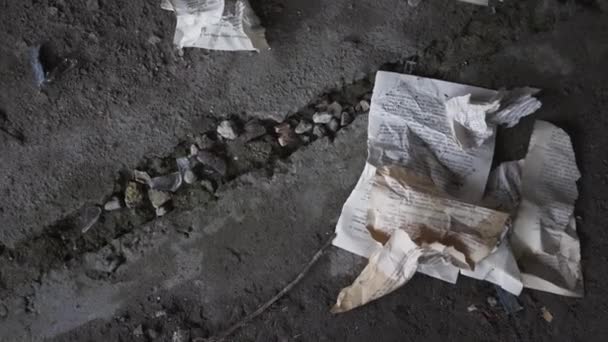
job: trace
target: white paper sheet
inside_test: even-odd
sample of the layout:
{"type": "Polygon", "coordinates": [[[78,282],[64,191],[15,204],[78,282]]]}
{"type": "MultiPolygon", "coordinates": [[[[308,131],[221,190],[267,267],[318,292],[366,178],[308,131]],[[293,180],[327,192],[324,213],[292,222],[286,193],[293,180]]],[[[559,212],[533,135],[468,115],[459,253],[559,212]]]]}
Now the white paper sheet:
{"type": "Polygon", "coordinates": [[[269,48],[265,38],[265,31],[247,0],[162,0],[161,8],[175,12],[177,19],[174,42],[178,48],[187,47],[195,47],[216,50],[239,51],[239,50],[254,51],[269,48]]]}

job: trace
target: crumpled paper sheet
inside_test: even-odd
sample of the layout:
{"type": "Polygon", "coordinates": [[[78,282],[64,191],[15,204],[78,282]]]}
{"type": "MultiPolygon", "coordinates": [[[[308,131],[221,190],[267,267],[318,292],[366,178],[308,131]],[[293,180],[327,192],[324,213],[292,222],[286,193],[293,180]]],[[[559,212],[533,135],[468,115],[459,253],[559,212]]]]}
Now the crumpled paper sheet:
{"type": "MultiPolygon", "coordinates": [[[[518,231],[541,231],[546,228],[531,226],[529,222],[520,226],[521,205],[535,188],[532,181],[526,188],[526,160],[501,165],[488,177],[494,149],[495,130],[498,124],[511,126],[540,107],[540,102],[533,96],[537,89],[523,88],[512,91],[495,91],[413,76],[379,72],[376,79],[369,120],[368,159],[361,178],[345,204],[336,229],[335,245],[362,256],[391,254],[389,249],[405,251],[402,247],[387,244],[395,232],[404,231],[423,252],[436,251],[421,254],[416,258],[417,271],[452,283],[456,282],[459,273],[467,276],[492,282],[512,293],[519,294],[524,286],[556,292],[552,287],[558,281],[552,278],[547,282],[547,275],[537,273],[527,276],[524,260],[551,260],[551,274],[572,275],[560,284],[572,285],[577,283],[580,267],[578,249],[570,243],[555,254],[556,241],[550,248],[552,252],[543,251],[547,246],[542,244],[527,245],[510,237],[518,231]],[[490,224],[495,226],[486,243],[480,243],[471,248],[455,248],[453,241],[445,240],[446,225],[463,226],[456,213],[459,203],[499,210],[505,219],[490,224]],[[444,232],[430,243],[416,243],[416,232],[411,230],[413,220],[405,215],[394,215],[398,207],[414,216],[426,213],[425,225],[444,232]],[[425,207],[436,197],[456,201],[444,204],[442,210],[430,215],[425,207]],[[397,166],[399,170],[406,172],[408,177],[386,176],[385,165],[397,166]],[[385,177],[385,184],[393,184],[382,189],[377,182],[378,176],[385,177]],[[381,197],[391,205],[375,205],[381,197]],[[510,233],[506,233],[511,226],[509,216],[515,221],[510,233]],[[382,222],[382,228],[378,229],[378,222],[382,222]],[[413,193],[425,195],[416,197],[413,193]]],[[[362,304],[377,297],[370,296],[358,302],[343,291],[338,302],[350,303],[333,309],[336,313],[362,304]]],[[[538,140],[550,145],[549,137],[561,141],[559,130],[538,140]]],[[[532,153],[532,144],[529,157],[540,163],[547,157],[541,153],[532,153]]],[[[572,206],[577,196],[561,196],[562,200],[572,206]]],[[[469,232],[481,228],[483,224],[468,223],[469,232]]],[[[466,236],[466,230],[448,229],[457,236],[466,236]]],[[[566,160],[569,170],[577,169],[572,157],[566,160]]],[[[565,209],[564,216],[572,213],[570,206],[559,206],[565,209]]],[[[407,280],[394,282],[395,286],[402,286],[407,280]]],[[[569,225],[558,231],[572,232],[569,225]]],[[[396,274],[410,274],[402,270],[395,270],[396,274]]],[[[545,213],[531,209],[537,216],[545,213]]],[[[521,239],[528,242],[528,235],[521,239]]]]}
{"type": "Polygon", "coordinates": [[[174,38],[174,43],[178,48],[189,47],[203,48],[213,50],[240,51],[256,51],[270,49],[265,38],[265,31],[250,5],[248,0],[162,0],[161,8],[175,12],[177,20],[174,38]]]}

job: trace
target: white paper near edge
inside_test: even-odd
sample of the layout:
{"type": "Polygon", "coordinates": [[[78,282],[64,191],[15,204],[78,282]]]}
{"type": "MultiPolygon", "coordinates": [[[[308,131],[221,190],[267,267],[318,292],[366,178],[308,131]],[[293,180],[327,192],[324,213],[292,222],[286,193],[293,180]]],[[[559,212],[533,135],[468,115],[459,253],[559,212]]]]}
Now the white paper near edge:
{"type": "Polygon", "coordinates": [[[269,48],[265,38],[265,31],[247,0],[162,0],[161,8],[175,12],[177,20],[174,38],[174,43],[178,48],[187,47],[195,47],[213,50],[240,51],[256,51],[269,48]]]}

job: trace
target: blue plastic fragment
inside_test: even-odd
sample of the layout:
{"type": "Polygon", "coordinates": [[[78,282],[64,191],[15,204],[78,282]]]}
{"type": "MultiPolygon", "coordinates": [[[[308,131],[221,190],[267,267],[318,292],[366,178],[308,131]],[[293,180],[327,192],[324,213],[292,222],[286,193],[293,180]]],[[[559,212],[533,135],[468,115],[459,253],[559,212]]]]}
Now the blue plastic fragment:
{"type": "Polygon", "coordinates": [[[506,312],[510,315],[522,310],[523,308],[518,301],[516,296],[504,290],[498,286],[495,286],[498,299],[501,304],[506,312]]]}
{"type": "Polygon", "coordinates": [[[35,80],[36,87],[41,87],[46,79],[43,67],[40,61],[40,46],[37,46],[30,49],[30,64],[31,64],[35,80]]]}

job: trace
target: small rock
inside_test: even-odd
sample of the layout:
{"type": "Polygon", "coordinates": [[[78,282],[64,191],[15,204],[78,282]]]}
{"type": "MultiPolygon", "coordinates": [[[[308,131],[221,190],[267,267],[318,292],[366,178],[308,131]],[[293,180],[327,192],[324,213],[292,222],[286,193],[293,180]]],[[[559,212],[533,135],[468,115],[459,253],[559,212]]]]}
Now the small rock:
{"type": "Polygon", "coordinates": [[[79,211],[78,216],[76,219],[76,226],[80,229],[82,233],[86,233],[99,219],[103,210],[97,206],[88,206],[83,208],[79,211]]]}
{"type": "Polygon", "coordinates": [[[321,137],[327,135],[327,128],[323,125],[315,125],[314,129],[313,130],[313,135],[315,135],[317,137],[321,137]]]}
{"type": "Polygon", "coordinates": [[[334,116],[334,117],[339,118],[342,112],[342,107],[337,101],[333,101],[327,108],[327,112],[328,112],[334,116]]]}
{"type": "Polygon", "coordinates": [[[173,332],[171,342],[186,342],[188,341],[190,337],[189,335],[190,335],[188,331],[180,329],[176,330],[178,331],[173,332]]]}
{"type": "Polygon", "coordinates": [[[279,145],[283,147],[297,144],[299,141],[298,137],[287,122],[285,122],[276,126],[275,127],[275,131],[278,135],[278,141],[279,145]]]}
{"type": "Polygon", "coordinates": [[[496,298],[491,296],[489,297],[487,297],[487,302],[491,307],[495,307],[497,304],[498,303],[496,298]]]}
{"type": "Polygon", "coordinates": [[[197,181],[197,177],[196,176],[192,170],[188,170],[184,172],[184,177],[183,175],[184,182],[188,184],[192,184],[196,182],[197,181]]]}
{"type": "Polygon", "coordinates": [[[199,151],[197,156],[197,160],[203,164],[219,174],[223,177],[226,176],[227,170],[227,165],[225,161],[221,158],[208,151],[199,151]]]}
{"type": "Polygon", "coordinates": [[[190,157],[198,155],[199,149],[197,145],[198,144],[192,144],[189,149],[189,155],[190,157]]]}
{"type": "Polygon", "coordinates": [[[233,140],[237,138],[238,134],[234,122],[230,120],[223,120],[217,128],[217,133],[222,137],[229,140],[233,140]]]}
{"type": "Polygon", "coordinates": [[[0,304],[0,319],[2,319],[8,316],[8,309],[5,304],[1,303],[0,304]]]}
{"type": "Polygon", "coordinates": [[[169,193],[152,189],[148,189],[148,197],[152,206],[156,209],[160,208],[161,206],[171,200],[171,196],[169,193]]]}
{"type": "Polygon", "coordinates": [[[137,207],[143,203],[143,195],[140,188],[139,184],[135,182],[128,182],[125,192],[124,198],[125,204],[129,208],[133,208],[137,207]]]}
{"type": "Polygon", "coordinates": [[[208,180],[202,180],[200,183],[203,188],[210,193],[214,193],[214,189],[215,190],[212,182],[208,180]]]}
{"type": "Polygon", "coordinates": [[[551,323],[553,319],[553,315],[551,313],[547,308],[543,306],[541,309],[541,311],[543,318],[546,322],[551,323]]]}
{"type": "Polygon", "coordinates": [[[161,38],[155,35],[150,35],[152,36],[149,36],[148,40],[147,40],[149,44],[155,45],[161,42],[162,40],[161,38]]]}
{"type": "Polygon", "coordinates": [[[50,16],[56,16],[58,12],[58,8],[53,6],[49,6],[51,7],[48,7],[47,11],[50,16]]]}
{"type": "Polygon", "coordinates": [[[476,306],[477,305],[470,305],[467,309],[468,312],[473,312],[478,310],[476,306]]]}
{"type": "Polygon", "coordinates": [[[151,328],[149,329],[147,329],[146,334],[147,332],[147,336],[151,339],[156,339],[158,336],[158,332],[155,330],[151,328]]]}
{"type": "Polygon", "coordinates": [[[161,217],[165,215],[168,211],[168,210],[165,206],[161,206],[161,207],[155,209],[155,214],[157,217],[161,217]]]}
{"type": "Polygon", "coordinates": [[[312,130],[314,126],[313,123],[303,119],[298,124],[295,129],[295,133],[298,134],[303,134],[308,132],[312,130]]]}
{"type": "Polygon", "coordinates": [[[204,134],[195,138],[195,143],[198,147],[200,149],[205,150],[210,149],[214,146],[215,142],[208,135],[204,134]]]}
{"type": "Polygon", "coordinates": [[[254,119],[246,123],[244,129],[243,140],[247,142],[253,140],[262,136],[266,133],[266,129],[259,121],[254,119]]]}
{"type": "Polygon", "coordinates": [[[167,191],[174,192],[178,190],[182,183],[182,177],[180,172],[175,172],[170,174],[162,176],[152,178],[149,183],[149,187],[152,189],[162,191],[167,191]]]}
{"type": "Polygon", "coordinates": [[[122,208],[122,205],[120,201],[117,197],[114,196],[104,204],[104,210],[106,211],[110,211],[117,210],[122,208]]]}
{"type": "Polygon", "coordinates": [[[162,317],[167,316],[167,315],[166,311],[162,310],[155,312],[155,317],[158,318],[162,317]]]}
{"type": "Polygon", "coordinates": [[[351,114],[347,112],[343,112],[341,115],[341,118],[340,123],[342,127],[349,125],[353,120],[353,118],[351,114]]]}
{"type": "Polygon", "coordinates": [[[370,108],[369,102],[365,100],[362,100],[357,104],[356,109],[359,112],[368,112],[370,108]]]}
{"type": "Polygon", "coordinates": [[[141,184],[149,184],[151,178],[148,173],[144,171],[134,170],[133,171],[133,179],[137,182],[141,184]]]}
{"type": "Polygon", "coordinates": [[[340,125],[337,119],[335,118],[333,118],[327,125],[328,129],[333,132],[337,132],[340,127],[340,125]]]}
{"type": "Polygon", "coordinates": [[[313,115],[313,122],[319,124],[325,124],[330,122],[333,117],[332,115],[326,112],[318,112],[313,115]]]}
{"type": "Polygon", "coordinates": [[[302,135],[301,137],[300,135],[300,141],[301,139],[302,143],[306,144],[310,142],[311,140],[310,136],[306,135],[302,135]]]}
{"type": "Polygon", "coordinates": [[[139,337],[143,335],[143,328],[141,324],[140,323],[133,331],[133,335],[139,337]]]}

